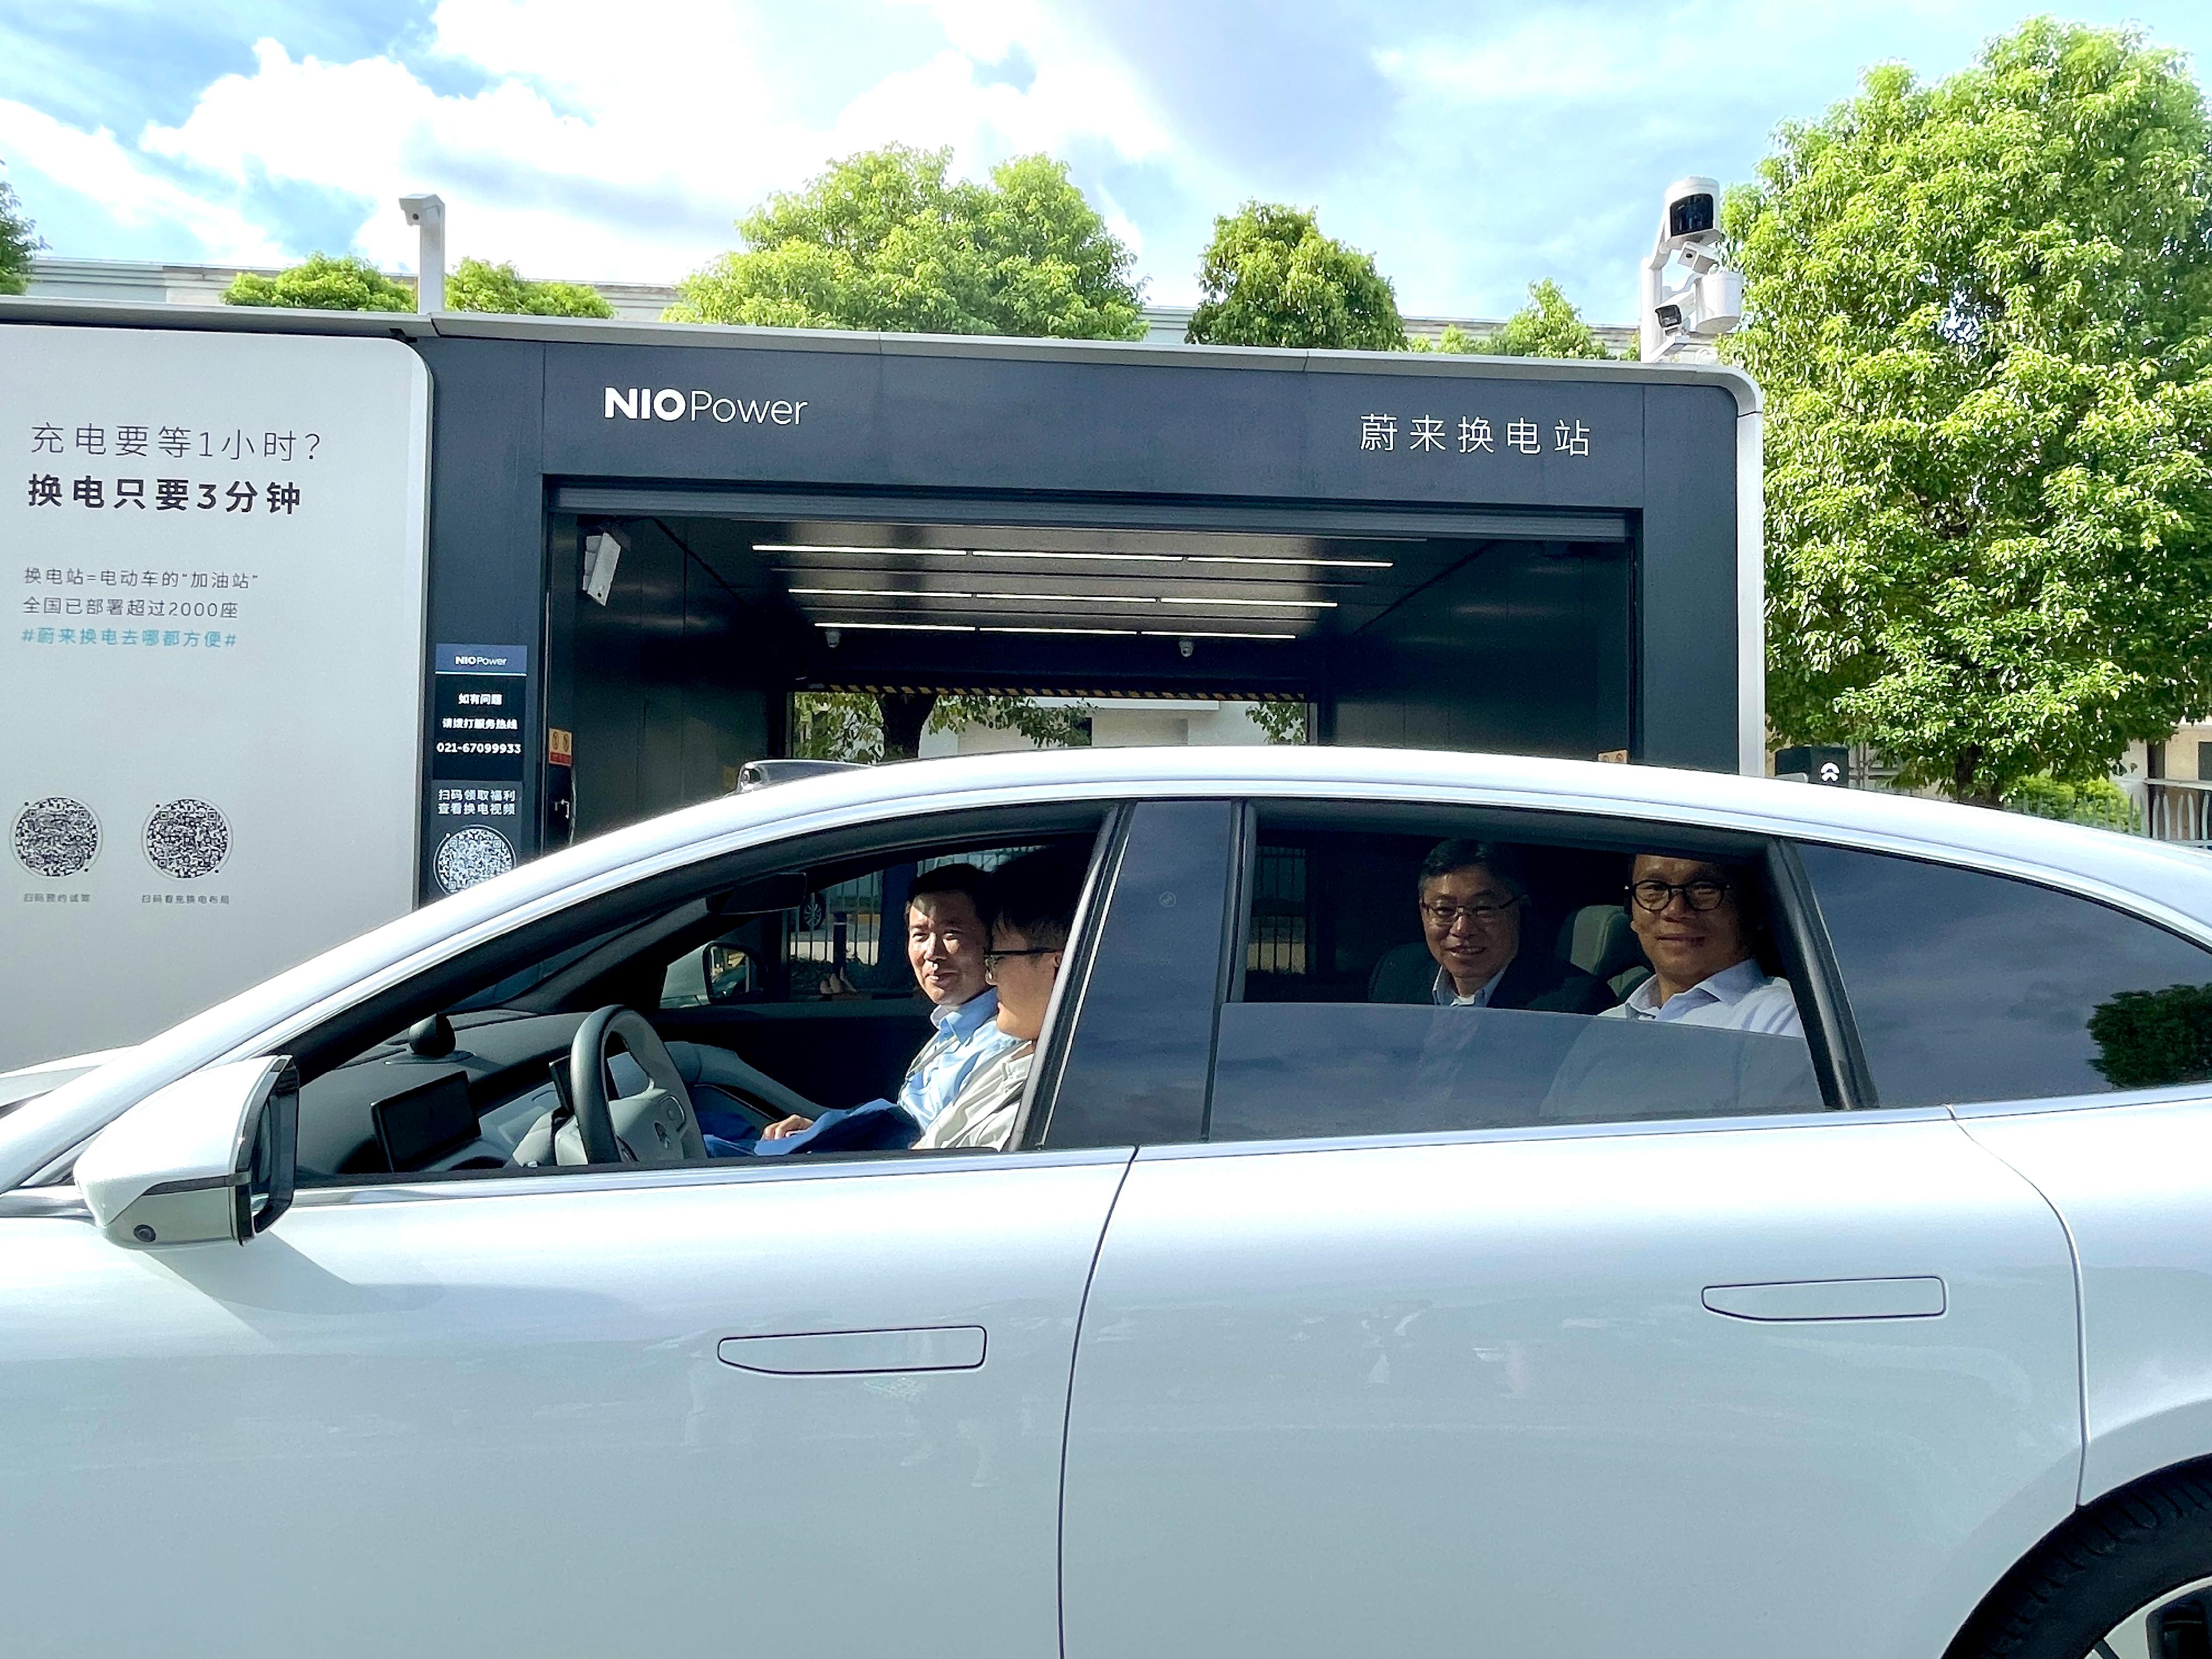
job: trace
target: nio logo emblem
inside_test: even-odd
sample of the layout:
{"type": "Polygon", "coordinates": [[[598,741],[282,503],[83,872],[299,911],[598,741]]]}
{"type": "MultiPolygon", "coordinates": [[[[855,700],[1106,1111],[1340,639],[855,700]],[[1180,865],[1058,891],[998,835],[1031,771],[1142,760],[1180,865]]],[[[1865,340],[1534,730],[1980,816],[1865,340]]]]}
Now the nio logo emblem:
{"type": "Polygon", "coordinates": [[[705,389],[646,388],[606,386],[604,391],[603,417],[669,422],[696,421],[705,416],[720,423],[799,425],[807,400],[738,398],[720,396],[705,389]]]}

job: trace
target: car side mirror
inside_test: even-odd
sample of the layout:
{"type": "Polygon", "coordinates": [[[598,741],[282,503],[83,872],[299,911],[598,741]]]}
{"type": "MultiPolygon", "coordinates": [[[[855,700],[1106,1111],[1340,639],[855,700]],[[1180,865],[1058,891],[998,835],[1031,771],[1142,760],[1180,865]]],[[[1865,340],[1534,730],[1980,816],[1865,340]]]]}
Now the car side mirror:
{"type": "Polygon", "coordinates": [[[292,1202],[295,1180],[299,1077],[288,1056],[237,1061],[198,1071],[154,1092],[109,1125],[85,1147],[75,1164],[75,1180],[97,1224],[113,1242],[135,1249],[222,1241],[246,1243],[273,1224],[292,1202]]]}

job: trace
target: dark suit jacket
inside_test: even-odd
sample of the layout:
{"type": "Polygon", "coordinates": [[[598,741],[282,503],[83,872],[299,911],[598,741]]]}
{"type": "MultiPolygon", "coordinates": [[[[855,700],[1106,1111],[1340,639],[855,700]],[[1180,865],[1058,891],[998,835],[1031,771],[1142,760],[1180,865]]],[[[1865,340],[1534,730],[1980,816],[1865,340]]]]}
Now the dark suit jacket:
{"type": "Polygon", "coordinates": [[[1487,1006],[1500,1009],[1592,1014],[1613,1007],[1620,1000],[1604,982],[1550,954],[1522,949],[1493,987],[1487,1006]]]}

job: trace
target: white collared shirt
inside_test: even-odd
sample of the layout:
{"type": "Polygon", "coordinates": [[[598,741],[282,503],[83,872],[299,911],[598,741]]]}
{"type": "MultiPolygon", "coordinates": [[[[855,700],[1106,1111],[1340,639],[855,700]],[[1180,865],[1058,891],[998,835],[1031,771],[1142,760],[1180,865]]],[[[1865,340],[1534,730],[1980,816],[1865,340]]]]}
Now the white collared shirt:
{"type": "Polygon", "coordinates": [[[1432,985],[1431,1002],[1437,1006],[1488,1006],[1492,995],[1505,970],[1503,967],[1492,975],[1474,994],[1460,994],[1448,970],[1439,967],[1432,985]]]}
{"type": "Polygon", "coordinates": [[[1659,1003],[1656,975],[1639,983],[1623,1003],[1596,1016],[1703,1025],[1779,1035],[1802,1036],[1802,1024],[1792,991],[1785,978],[1766,976],[1754,960],[1743,960],[1659,1003]]]}
{"type": "Polygon", "coordinates": [[[917,1150],[959,1147],[1004,1149],[1014,1129],[1035,1053],[1033,1042],[1009,1038],[1007,1046],[994,1049],[969,1075],[956,1098],[944,1109],[915,1144],[917,1150]]]}

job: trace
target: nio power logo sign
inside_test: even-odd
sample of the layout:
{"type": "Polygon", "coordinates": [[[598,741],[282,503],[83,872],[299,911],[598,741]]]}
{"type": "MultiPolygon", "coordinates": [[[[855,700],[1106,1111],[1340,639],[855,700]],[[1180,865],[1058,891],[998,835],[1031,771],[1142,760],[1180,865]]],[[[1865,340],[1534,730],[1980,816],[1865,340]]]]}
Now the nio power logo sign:
{"type": "Polygon", "coordinates": [[[799,425],[807,401],[722,397],[705,389],[609,387],[605,388],[604,418],[683,422],[709,418],[720,423],[799,425]]]}

